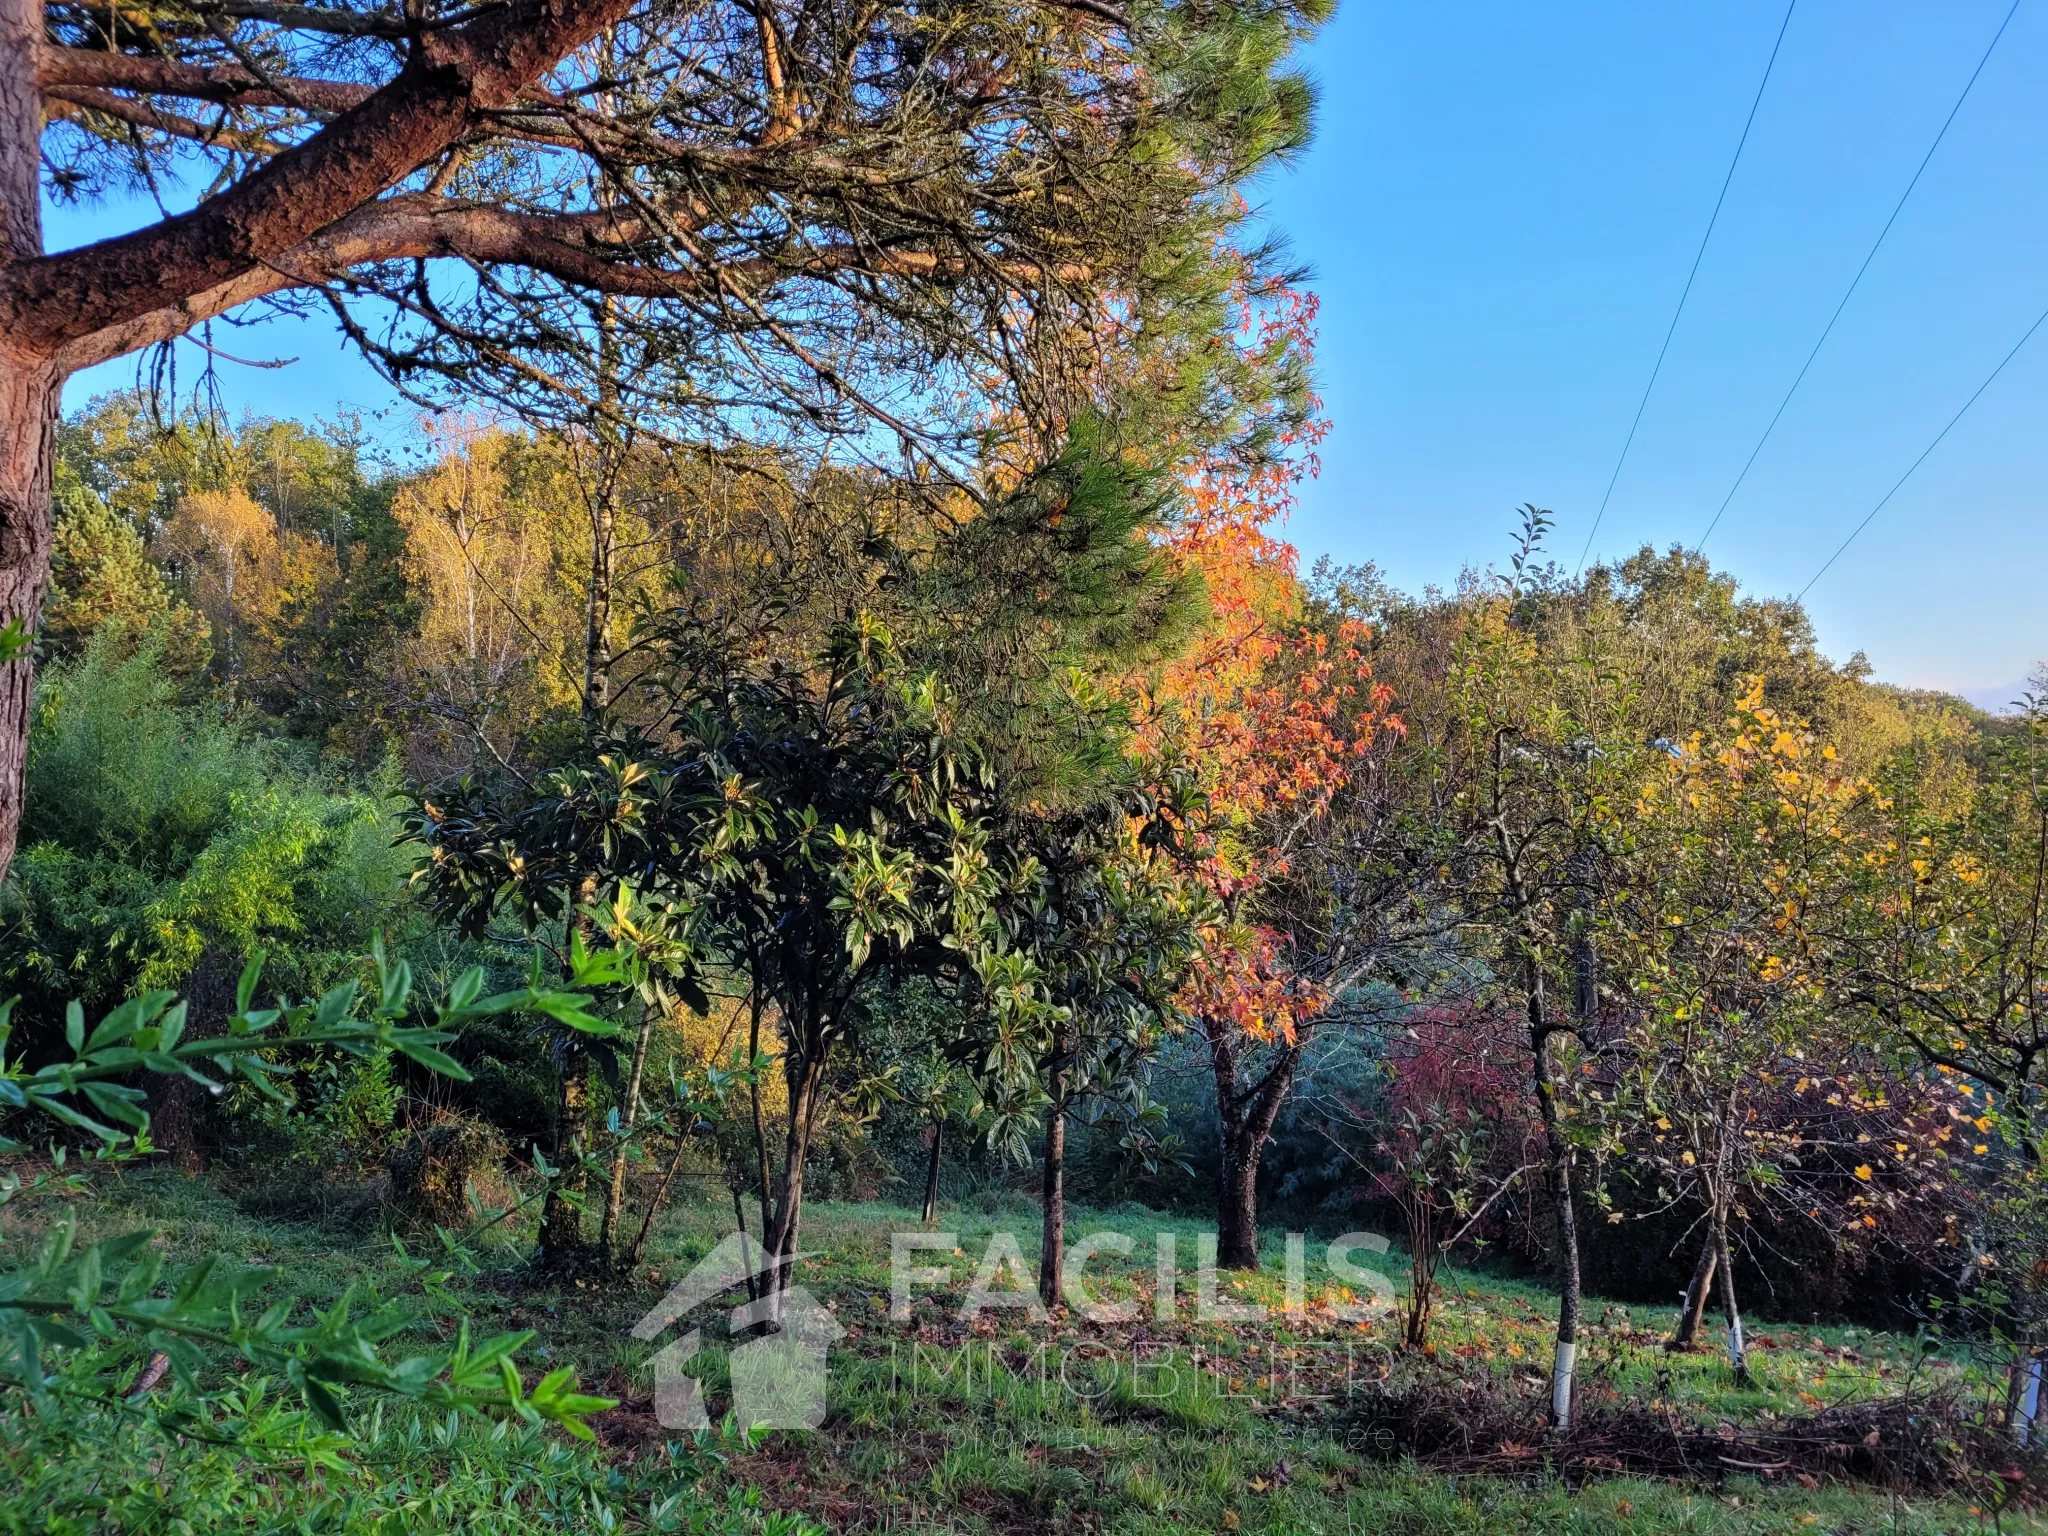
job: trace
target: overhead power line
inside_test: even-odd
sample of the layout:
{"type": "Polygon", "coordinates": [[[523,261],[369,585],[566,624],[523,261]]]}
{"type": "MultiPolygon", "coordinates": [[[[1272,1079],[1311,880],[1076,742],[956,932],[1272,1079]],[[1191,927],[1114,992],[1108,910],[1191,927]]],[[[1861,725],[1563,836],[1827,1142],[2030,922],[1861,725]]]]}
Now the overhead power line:
{"type": "Polygon", "coordinates": [[[2020,0],[2013,0],[2012,4],[1923,157],[1851,281],[1710,522],[1694,546],[1696,552],[1704,546],[1734,498],[1845,309],[1988,62],[2018,8],[2020,0]]]}
{"type": "Polygon", "coordinates": [[[2044,310],[1961,407],[1872,509],[1856,526],[1799,592],[1795,601],[1801,601],[1812,588],[1877,516],[2011,362],[2048,320],[2048,310],[2044,310]]]}
{"type": "Polygon", "coordinates": [[[1790,0],[1736,147],[1659,352],[1581,554],[1578,569],[1582,570],[1629,452],[1712,235],[1777,58],[1797,1],[1790,0]]]}

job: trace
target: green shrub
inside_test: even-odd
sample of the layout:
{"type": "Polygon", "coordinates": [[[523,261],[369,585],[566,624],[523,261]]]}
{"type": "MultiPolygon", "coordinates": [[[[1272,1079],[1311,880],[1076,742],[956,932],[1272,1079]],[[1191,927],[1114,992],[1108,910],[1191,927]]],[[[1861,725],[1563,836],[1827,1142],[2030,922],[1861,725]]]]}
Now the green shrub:
{"type": "Polygon", "coordinates": [[[155,640],[130,651],[97,637],[77,658],[49,667],[38,685],[32,725],[21,849],[0,901],[0,987],[23,994],[16,1018],[27,1043],[47,1038],[72,997],[97,1013],[137,988],[185,988],[193,997],[196,1028],[223,1009],[193,981],[209,958],[226,978],[258,947],[278,952],[271,975],[295,991],[323,987],[388,919],[405,871],[377,797],[320,780],[279,744],[251,737],[208,706],[182,703],[155,640]]]}

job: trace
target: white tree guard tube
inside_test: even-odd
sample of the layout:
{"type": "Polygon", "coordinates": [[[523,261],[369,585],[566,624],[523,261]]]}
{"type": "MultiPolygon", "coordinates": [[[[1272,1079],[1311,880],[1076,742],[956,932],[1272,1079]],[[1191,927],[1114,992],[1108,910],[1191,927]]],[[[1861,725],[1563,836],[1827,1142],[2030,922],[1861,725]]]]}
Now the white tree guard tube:
{"type": "Polygon", "coordinates": [[[2014,1427],[2015,1438],[2023,1448],[2033,1442],[2040,1412],[2043,1383],[2044,1363],[2038,1355],[2027,1364],[2026,1381],[2014,1427]]]}
{"type": "Polygon", "coordinates": [[[1552,1414],[1554,1424],[1560,1428],[1568,1427],[1571,1421],[1576,1343],[1560,1341],[1555,1345],[1552,1386],[1552,1414]]]}

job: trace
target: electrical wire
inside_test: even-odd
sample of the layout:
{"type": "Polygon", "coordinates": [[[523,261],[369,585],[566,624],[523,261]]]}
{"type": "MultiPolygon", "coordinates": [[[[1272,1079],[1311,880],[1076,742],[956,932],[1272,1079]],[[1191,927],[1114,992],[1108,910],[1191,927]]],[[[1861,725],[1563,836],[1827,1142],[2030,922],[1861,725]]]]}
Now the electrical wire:
{"type": "Polygon", "coordinates": [[[1777,58],[1798,0],[1790,0],[1736,147],[1659,352],[1579,560],[1578,570],[1582,570],[1633,442],[1719,216],[1777,58]]]}
{"type": "Polygon", "coordinates": [[[1915,171],[1798,372],[1713,517],[1693,547],[1697,554],[1719,523],[1775,429],[1864,276],[1980,76],[2018,8],[2021,0],[2013,0],[2012,4],[1915,171]]]}
{"type": "Polygon", "coordinates": [[[2044,310],[1948,422],[1872,509],[1856,526],[1815,574],[1798,593],[1795,602],[1802,601],[1812,588],[1877,516],[2011,362],[2048,320],[2048,310],[2044,310]]]}

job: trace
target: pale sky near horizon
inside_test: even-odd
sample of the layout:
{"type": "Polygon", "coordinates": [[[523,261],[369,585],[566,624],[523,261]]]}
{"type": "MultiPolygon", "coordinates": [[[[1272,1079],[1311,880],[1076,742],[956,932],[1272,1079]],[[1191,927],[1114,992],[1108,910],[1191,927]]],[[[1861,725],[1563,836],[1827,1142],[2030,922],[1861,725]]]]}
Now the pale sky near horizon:
{"type": "MultiPolygon", "coordinates": [[[[1558,514],[1552,550],[1570,568],[1585,543],[1786,11],[1783,0],[1682,7],[1616,0],[1350,1],[1305,55],[1322,99],[1316,144],[1256,191],[1321,296],[1319,375],[1332,429],[1288,533],[1307,559],[1372,560],[1403,589],[1442,584],[1504,555],[1518,503],[1534,501],[1558,514]]],[[[1799,0],[1678,330],[1593,546],[1593,557],[1699,538],[2004,16],[2011,0],[1799,0]]],[[[2010,27],[1705,552],[1755,593],[1796,593],[2048,305],[2048,0],[2022,0],[2010,27]]],[[[2003,701],[2048,650],[2048,326],[2044,326],[1806,599],[1829,655],[1866,651],[1881,678],[2003,701]]],[[[221,369],[229,409],[292,416],[391,406],[391,396],[322,323],[222,340],[232,352],[300,358],[285,370],[221,369]]],[[[51,212],[53,248],[115,232],[142,211],[51,212]]],[[[133,360],[81,375],[66,402],[135,380],[133,360]]]]}

